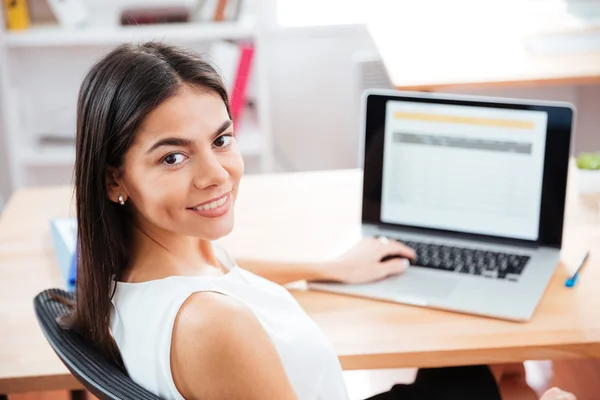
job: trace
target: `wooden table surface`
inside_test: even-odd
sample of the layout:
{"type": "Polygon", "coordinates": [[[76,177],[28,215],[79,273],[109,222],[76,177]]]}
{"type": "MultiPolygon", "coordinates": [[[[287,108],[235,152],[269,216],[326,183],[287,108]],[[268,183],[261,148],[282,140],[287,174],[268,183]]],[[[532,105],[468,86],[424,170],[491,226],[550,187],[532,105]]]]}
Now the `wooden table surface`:
{"type": "MultiPolygon", "coordinates": [[[[532,321],[528,323],[516,323],[409,306],[296,289],[293,294],[331,340],[345,369],[364,369],[435,366],[600,356],[600,222],[598,216],[598,198],[578,198],[570,180],[563,258],[566,264],[573,263],[585,248],[592,249],[589,264],[575,290],[562,287],[567,273],[565,265],[560,265],[532,321]]],[[[80,387],[47,344],[35,319],[32,303],[34,295],[47,288],[62,286],[49,232],[49,219],[72,215],[72,195],[70,187],[22,188],[13,195],[0,218],[0,394],[36,390],[75,389],[80,387]]],[[[247,176],[243,179],[236,211],[236,229],[222,241],[234,256],[286,260],[319,260],[332,255],[332,249],[340,249],[359,233],[361,172],[357,170],[247,176]]]]}

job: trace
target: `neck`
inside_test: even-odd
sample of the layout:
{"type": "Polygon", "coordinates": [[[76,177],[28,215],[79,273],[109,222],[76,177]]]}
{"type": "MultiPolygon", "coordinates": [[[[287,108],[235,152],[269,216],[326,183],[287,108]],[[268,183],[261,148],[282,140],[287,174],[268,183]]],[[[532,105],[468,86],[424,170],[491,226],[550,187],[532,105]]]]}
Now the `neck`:
{"type": "Polygon", "coordinates": [[[156,230],[143,229],[137,226],[133,228],[132,253],[131,262],[123,276],[122,280],[128,282],[140,282],[165,278],[169,276],[194,276],[219,275],[223,273],[220,268],[212,247],[212,243],[208,240],[156,230]]]}

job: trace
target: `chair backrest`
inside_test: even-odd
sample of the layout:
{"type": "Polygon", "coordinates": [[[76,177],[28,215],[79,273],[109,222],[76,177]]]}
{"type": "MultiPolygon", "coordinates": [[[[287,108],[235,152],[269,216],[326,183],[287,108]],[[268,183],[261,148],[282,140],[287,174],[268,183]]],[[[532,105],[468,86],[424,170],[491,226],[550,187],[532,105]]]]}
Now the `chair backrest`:
{"type": "Polygon", "coordinates": [[[34,306],[37,319],[47,340],[61,360],[69,370],[88,391],[101,400],[160,400],[160,398],[135,383],[121,370],[106,360],[87,343],[81,336],[74,332],[62,329],[57,322],[59,318],[69,312],[69,308],[52,297],[54,296],[65,297],[72,300],[74,295],[59,289],[50,289],[42,292],[35,297],[34,306]]]}

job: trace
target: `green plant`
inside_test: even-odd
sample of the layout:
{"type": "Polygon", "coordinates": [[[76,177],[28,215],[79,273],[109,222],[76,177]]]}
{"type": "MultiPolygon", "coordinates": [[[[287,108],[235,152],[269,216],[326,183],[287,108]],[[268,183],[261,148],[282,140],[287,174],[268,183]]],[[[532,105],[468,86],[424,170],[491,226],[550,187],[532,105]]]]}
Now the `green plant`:
{"type": "Polygon", "coordinates": [[[579,169],[590,170],[600,170],[600,153],[581,153],[576,160],[576,164],[579,169]]]}

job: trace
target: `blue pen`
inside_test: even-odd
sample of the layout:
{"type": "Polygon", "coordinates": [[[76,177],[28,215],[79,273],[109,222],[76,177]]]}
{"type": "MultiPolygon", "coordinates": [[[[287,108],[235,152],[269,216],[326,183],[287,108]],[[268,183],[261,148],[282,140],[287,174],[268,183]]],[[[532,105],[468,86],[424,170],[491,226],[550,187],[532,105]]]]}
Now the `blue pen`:
{"type": "Polygon", "coordinates": [[[579,263],[577,268],[574,274],[565,281],[565,286],[570,288],[575,286],[577,282],[590,253],[589,250],[587,250],[579,263]]]}

